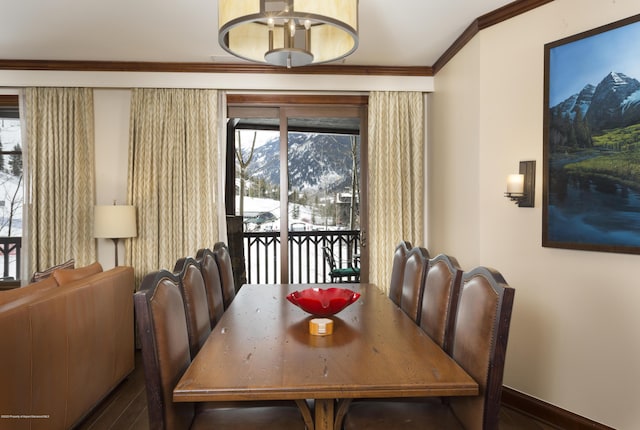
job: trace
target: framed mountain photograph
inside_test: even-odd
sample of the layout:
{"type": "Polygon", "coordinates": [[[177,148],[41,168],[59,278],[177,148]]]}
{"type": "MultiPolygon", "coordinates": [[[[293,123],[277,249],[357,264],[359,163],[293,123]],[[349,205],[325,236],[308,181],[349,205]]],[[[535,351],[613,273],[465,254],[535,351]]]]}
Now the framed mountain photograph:
{"type": "Polygon", "coordinates": [[[543,231],[542,246],[549,247],[640,254],[640,14],[620,21],[545,45],[545,60],[543,196],[543,231]]]}

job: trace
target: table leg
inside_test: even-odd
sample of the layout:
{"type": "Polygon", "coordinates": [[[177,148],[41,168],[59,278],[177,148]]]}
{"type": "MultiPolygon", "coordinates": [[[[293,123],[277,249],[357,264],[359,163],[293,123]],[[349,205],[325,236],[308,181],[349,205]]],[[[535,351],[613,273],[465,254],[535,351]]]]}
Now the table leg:
{"type": "Polygon", "coordinates": [[[315,430],[333,430],[334,420],[334,408],[335,400],[331,399],[315,399],[315,430]]]}
{"type": "Polygon", "coordinates": [[[303,417],[307,430],[315,430],[313,418],[309,405],[305,399],[299,399],[295,401],[303,417]]]}
{"type": "Polygon", "coordinates": [[[341,430],[344,418],[353,399],[349,398],[344,399],[340,399],[338,402],[338,407],[335,413],[334,426],[334,430],[341,430]]]}

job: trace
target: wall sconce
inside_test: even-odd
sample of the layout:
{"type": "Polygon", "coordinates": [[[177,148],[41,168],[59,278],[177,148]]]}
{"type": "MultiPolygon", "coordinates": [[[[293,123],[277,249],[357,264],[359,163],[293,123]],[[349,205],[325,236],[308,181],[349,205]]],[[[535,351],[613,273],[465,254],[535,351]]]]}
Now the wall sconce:
{"type": "Polygon", "coordinates": [[[516,203],[520,207],[534,207],[535,199],[535,160],[531,161],[521,161],[519,167],[519,174],[512,174],[507,177],[507,191],[504,195],[516,203]]]}

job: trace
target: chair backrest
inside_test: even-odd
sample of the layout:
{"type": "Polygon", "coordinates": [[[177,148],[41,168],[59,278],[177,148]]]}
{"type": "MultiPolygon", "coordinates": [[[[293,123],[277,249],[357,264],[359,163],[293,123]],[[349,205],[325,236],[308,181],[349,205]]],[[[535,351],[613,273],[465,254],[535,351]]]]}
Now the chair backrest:
{"type": "Polygon", "coordinates": [[[396,246],[393,257],[390,286],[389,291],[389,298],[399,306],[402,294],[402,286],[407,255],[412,247],[411,243],[407,241],[402,241],[396,246]]]}
{"type": "Polygon", "coordinates": [[[449,354],[450,352],[461,280],[463,272],[455,258],[441,254],[429,260],[429,266],[424,284],[424,288],[420,310],[420,327],[449,354]]]}
{"type": "Polygon", "coordinates": [[[332,251],[329,247],[323,246],[325,247],[322,247],[324,257],[331,270],[332,270],[336,269],[336,265],[334,256],[333,255],[332,251]]]}
{"type": "Polygon", "coordinates": [[[214,251],[213,251],[220,274],[223,296],[224,308],[227,309],[235,297],[236,291],[233,272],[232,262],[228,248],[224,243],[219,242],[214,245],[214,251]]]}
{"type": "Polygon", "coordinates": [[[419,324],[419,309],[422,298],[424,283],[428,267],[429,257],[427,250],[421,247],[413,247],[409,252],[407,256],[403,278],[400,305],[401,309],[411,317],[415,322],[419,324]]]}
{"type": "Polygon", "coordinates": [[[215,256],[211,250],[207,248],[197,250],[196,258],[199,263],[205,283],[210,319],[210,323],[213,329],[224,313],[224,304],[220,274],[216,261],[215,256]]]}
{"type": "Polygon", "coordinates": [[[149,274],[143,279],[140,290],[134,294],[134,301],[139,338],[142,350],[142,356],[146,385],[149,420],[149,429],[187,429],[191,425],[195,412],[193,403],[177,403],[172,400],[174,386],[191,362],[183,300],[178,285],[180,280],[168,271],[164,270],[149,274]]]}
{"type": "Polygon", "coordinates": [[[463,275],[455,324],[452,356],[479,384],[480,396],[457,397],[450,400],[450,407],[466,429],[497,429],[500,405],[504,364],[515,289],[509,287],[503,277],[495,270],[483,267],[479,267],[463,275]]]}
{"type": "Polygon", "coordinates": [[[209,310],[205,284],[199,263],[191,257],[188,257],[178,260],[173,270],[180,280],[179,285],[184,304],[191,357],[195,356],[206,340],[211,332],[211,327],[209,310]]]}

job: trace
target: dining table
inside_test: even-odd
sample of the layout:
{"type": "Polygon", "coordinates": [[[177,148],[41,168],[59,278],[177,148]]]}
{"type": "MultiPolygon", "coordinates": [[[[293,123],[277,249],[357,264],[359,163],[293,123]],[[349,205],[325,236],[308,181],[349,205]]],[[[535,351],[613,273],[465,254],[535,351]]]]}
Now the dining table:
{"type": "Polygon", "coordinates": [[[478,384],[375,284],[244,284],[173,390],[173,401],[178,402],[202,402],[268,400],[291,400],[297,403],[309,429],[322,430],[333,429],[347,411],[352,399],[369,398],[453,396],[478,396],[478,384]],[[333,333],[326,335],[310,334],[309,321],[316,318],[288,301],[286,295],[309,288],[347,288],[360,294],[358,300],[330,318],[333,322],[333,333]]]}

